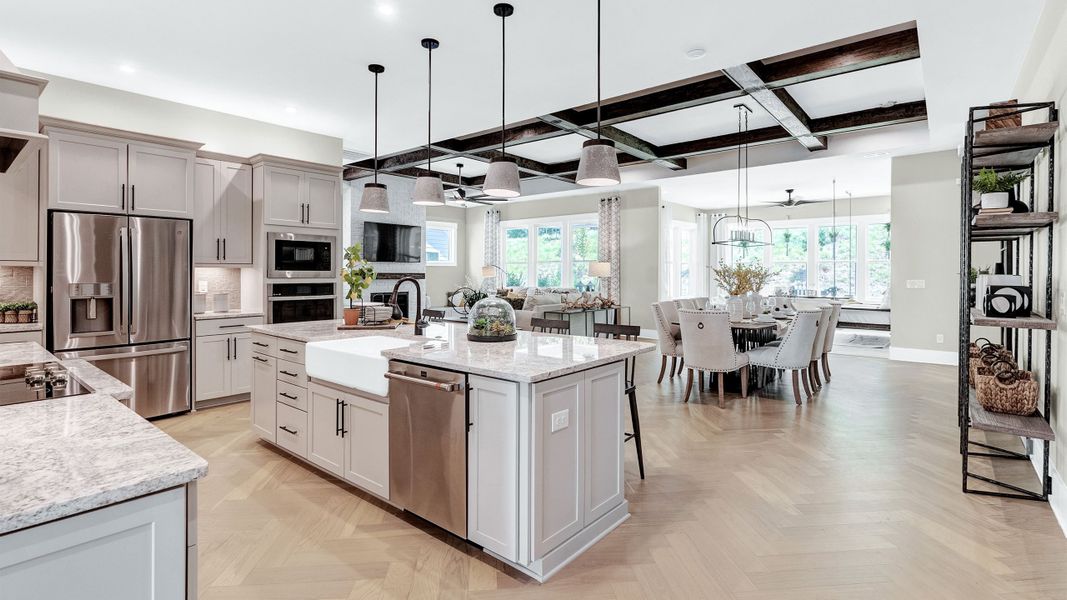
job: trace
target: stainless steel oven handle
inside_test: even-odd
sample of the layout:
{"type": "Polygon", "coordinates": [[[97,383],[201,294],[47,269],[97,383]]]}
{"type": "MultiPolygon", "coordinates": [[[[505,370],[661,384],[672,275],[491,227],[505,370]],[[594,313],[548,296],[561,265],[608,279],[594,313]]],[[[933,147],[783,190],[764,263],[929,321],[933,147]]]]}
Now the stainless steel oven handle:
{"type": "Polygon", "coordinates": [[[444,382],[440,382],[418,378],[392,372],[388,372],[384,374],[387,379],[391,379],[406,383],[427,387],[440,391],[449,392],[454,392],[458,390],[460,386],[456,383],[444,382]]]}
{"type": "Polygon", "coordinates": [[[334,295],[317,295],[315,296],[275,296],[267,298],[269,302],[280,301],[314,300],[331,300],[337,297],[334,295]]]}

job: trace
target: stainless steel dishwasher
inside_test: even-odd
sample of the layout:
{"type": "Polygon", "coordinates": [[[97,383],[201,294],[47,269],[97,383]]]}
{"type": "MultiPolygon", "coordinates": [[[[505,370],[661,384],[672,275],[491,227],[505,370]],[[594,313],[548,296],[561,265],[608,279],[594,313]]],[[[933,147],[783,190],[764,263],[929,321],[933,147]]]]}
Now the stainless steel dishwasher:
{"type": "Polygon", "coordinates": [[[399,506],[463,538],[467,538],[467,374],[393,361],[389,361],[389,424],[390,500],[399,506]]]}

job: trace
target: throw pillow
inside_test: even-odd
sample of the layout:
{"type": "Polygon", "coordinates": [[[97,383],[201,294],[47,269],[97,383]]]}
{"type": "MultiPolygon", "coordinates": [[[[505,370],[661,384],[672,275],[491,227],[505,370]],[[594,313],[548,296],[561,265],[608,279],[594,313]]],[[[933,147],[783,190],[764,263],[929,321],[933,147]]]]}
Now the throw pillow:
{"type": "Polygon", "coordinates": [[[526,297],[513,297],[509,296],[504,299],[516,310],[523,310],[526,301],[526,297]]]}

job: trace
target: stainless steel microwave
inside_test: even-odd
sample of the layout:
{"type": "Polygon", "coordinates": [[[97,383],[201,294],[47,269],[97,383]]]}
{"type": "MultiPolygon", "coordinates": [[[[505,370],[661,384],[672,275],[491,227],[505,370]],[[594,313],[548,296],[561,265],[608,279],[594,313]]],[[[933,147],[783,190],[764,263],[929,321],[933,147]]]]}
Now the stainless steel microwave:
{"type": "Polygon", "coordinates": [[[336,236],[331,236],[281,232],[268,232],[268,261],[267,278],[333,278],[337,276],[335,265],[336,236]]]}

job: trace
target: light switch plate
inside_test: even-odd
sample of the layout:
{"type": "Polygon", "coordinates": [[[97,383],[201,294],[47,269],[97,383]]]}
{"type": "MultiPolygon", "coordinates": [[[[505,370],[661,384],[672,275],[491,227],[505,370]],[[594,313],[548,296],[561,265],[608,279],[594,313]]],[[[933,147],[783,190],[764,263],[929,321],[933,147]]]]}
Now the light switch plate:
{"type": "Polygon", "coordinates": [[[906,287],[909,289],[925,289],[925,280],[906,280],[906,287]]]}
{"type": "Polygon", "coordinates": [[[942,334],[937,334],[936,337],[936,343],[941,344],[945,343],[944,342],[944,335],[942,334]]]}
{"type": "Polygon", "coordinates": [[[197,285],[198,293],[208,293],[208,284],[207,280],[198,280],[197,285]]]}
{"type": "Polygon", "coordinates": [[[569,409],[566,409],[556,412],[551,415],[551,434],[569,427],[569,409]]]}

